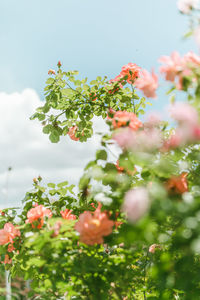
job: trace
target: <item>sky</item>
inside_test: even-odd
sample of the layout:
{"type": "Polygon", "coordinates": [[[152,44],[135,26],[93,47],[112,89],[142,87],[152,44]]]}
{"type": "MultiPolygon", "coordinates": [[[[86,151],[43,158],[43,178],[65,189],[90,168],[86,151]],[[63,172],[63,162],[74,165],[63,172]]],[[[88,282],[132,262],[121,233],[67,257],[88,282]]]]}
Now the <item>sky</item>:
{"type": "MultiPolygon", "coordinates": [[[[140,66],[149,70],[153,68],[158,69],[157,59],[162,55],[169,55],[172,51],[176,50],[183,54],[190,50],[198,51],[193,40],[183,40],[182,36],[187,30],[187,18],[181,15],[176,8],[176,0],[100,0],[19,0],[0,1],[0,120],[1,124],[0,129],[0,208],[19,204],[25,193],[31,186],[33,177],[40,175],[47,181],[62,181],[66,179],[73,183],[77,183],[85,164],[94,157],[95,150],[99,144],[96,137],[84,144],[74,142],[66,138],[62,138],[61,143],[55,145],[50,143],[47,136],[42,134],[40,125],[35,121],[30,121],[29,117],[44,99],[43,91],[47,77],[48,70],[55,67],[59,59],[62,63],[64,70],[80,70],[80,77],[87,77],[92,80],[99,75],[107,75],[110,79],[119,74],[122,66],[130,62],[136,63],[140,66]],[[6,188],[7,169],[9,165],[13,167],[9,179],[8,192],[6,188]]],[[[159,97],[154,103],[153,108],[161,111],[166,104],[167,99],[164,95],[165,87],[161,86],[158,93],[159,97]]],[[[98,119],[95,123],[98,130],[105,126],[98,119]]]]}

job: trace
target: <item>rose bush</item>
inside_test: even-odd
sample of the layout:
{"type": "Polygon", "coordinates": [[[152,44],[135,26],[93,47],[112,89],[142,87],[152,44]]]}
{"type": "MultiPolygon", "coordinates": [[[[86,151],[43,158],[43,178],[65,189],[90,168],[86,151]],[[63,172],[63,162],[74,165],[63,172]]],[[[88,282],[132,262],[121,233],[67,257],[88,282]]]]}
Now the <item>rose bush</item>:
{"type": "MultiPolygon", "coordinates": [[[[12,278],[21,277],[32,282],[27,299],[164,299],[199,299],[200,291],[199,279],[200,259],[200,109],[200,57],[191,51],[181,57],[176,51],[169,56],[163,56],[158,60],[161,62],[160,73],[170,85],[171,102],[169,112],[174,123],[174,128],[154,114],[148,117],[141,117],[145,112],[146,105],[151,105],[151,99],[155,98],[159,86],[157,73],[142,69],[133,62],[125,65],[114,79],[98,78],[87,84],[87,78],[81,80],[76,77],[77,71],[64,72],[59,61],[57,71],[49,70],[45,90],[46,101],[31,118],[41,121],[43,129],[53,143],[59,142],[60,138],[71,138],[77,145],[88,140],[93,134],[93,116],[101,117],[107,124],[110,131],[101,133],[101,143],[94,159],[87,164],[75,193],[74,186],[65,181],[58,184],[50,183],[43,187],[41,176],[33,179],[33,190],[27,193],[23,201],[23,209],[19,211],[13,208],[2,210],[0,218],[0,248],[1,262],[11,273],[12,278]],[[187,97],[185,102],[176,102],[176,95],[181,92],[187,97]],[[110,148],[121,154],[114,160],[110,155],[110,148]],[[149,100],[136,94],[142,92],[149,100]]],[[[179,1],[179,9],[190,16],[196,8],[196,1],[179,1]]]]}

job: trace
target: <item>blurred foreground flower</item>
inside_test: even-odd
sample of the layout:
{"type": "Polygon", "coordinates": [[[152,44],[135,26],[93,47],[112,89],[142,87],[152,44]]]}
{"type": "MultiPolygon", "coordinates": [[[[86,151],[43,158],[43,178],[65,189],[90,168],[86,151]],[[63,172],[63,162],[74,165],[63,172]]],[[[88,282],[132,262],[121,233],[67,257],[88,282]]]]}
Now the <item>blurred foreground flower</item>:
{"type": "Polygon", "coordinates": [[[199,0],[179,0],[177,3],[178,9],[184,14],[188,14],[190,13],[192,9],[196,9],[198,8],[199,0]]]}
{"type": "Polygon", "coordinates": [[[150,73],[146,70],[142,70],[141,73],[140,77],[136,80],[135,85],[136,83],[136,88],[140,89],[144,94],[147,97],[155,98],[157,97],[155,92],[158,87],[158,77],[152,70],[152,73],[150,73]]]}
{"type": "Polygon", "coordinates": [[[139,220],[148,210],[150,203],[150,202],[147,189],[143,187],[138,187],[140,188],[137,188],[130,190],[126,193],[124,202],[122,206],[122,210],[126,215],[129,221],[131,222],[135,222],[139,220]]]}

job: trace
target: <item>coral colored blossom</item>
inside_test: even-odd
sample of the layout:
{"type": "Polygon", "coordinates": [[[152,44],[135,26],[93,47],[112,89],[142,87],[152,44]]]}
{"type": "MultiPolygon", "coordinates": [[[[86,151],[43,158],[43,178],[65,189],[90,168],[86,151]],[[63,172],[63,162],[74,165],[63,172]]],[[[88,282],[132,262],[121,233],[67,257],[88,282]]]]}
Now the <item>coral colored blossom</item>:
{"type": "Polygon", "coordinates": [[[158,77],[152,70],[152,73],[150,73],[146,70],[142,70],[140,74],[140,77],[135,81],[136,88],[140,89],[144,94],[147,97],[155,98],[157,97],[155,92],[158,87],[158,77]]]}
{"type": "Polygon", "coordinates": [[[20,232],[14,225],[10,223],[6,223],[4,226],[4,228],[0,230],[0,245],[3,245],[8,243],[12,243],[14,242],[13,239],[18,236],[20,236],[20,232]]]}
{"type": "Polygon", "coordinates": [[[4,261],[1,261],[1,263],[6,264],[11,264],[12,263],[12,259],[10,258],[9,258],[8,254],[5,254],[5,256],[4,261]]]}
{"type": "Polygon", "coordinates": [[[183,60],[180,56],[178,52],[173,52],[170,57],[168,56],[162,56],[159,60],[159,62],[163,63],[164,65],[160,67],[160,72],[165,74],[165,79],[169,81],[174,81],[177,74],[183,70],[183,60]]]}
{"type": "Polygon", "coordinates": [[[116,165],[115,165],[118,172],[121,173],[124,171],[124,168],[119,166],[119,160],[117,160],[116,165]]]}
{"type": "Polygon", "coordinates": [[[71,139],[75,141],[78,141],[79,139],[79,138],[75,136],[77,130],[77,126],[72,126],[74,127],[69,128],[68,134],[71,139]]]}
{"type": "Polygon", "coordinates": [[[48,75],[55,75],[56,74],[55,70],[51,69],[48,71],[48,75]]]}
{"type": "Polygon", "coordinates": [[[181,12],[184,14],[188,14],[190,13],[192,9],[196,9],[198,8],[199,0],[179,0],[177,3],[178,8],[180,11],[181,12]]]}
{"type": "Polygon", "coordinates": [[[128,64],[123,66],[122,68],[119,76],[123,77],[128,76],[127,81],[128,83],[132,84],[139,76],[141,68],[135,64],[133,63],[128,63],[128,64]]]}
{"type": "Polygon", "coordinates": [[[97,96],[96,93],[92,92],[89,94],[90,100],[95,101],[97,100],[97,96]]]}
{"type": "Polygon", "coordinates": [[[122,207],[122,211],[126,214],[127,217],[130,222],[135,222],[139,220],[147,211],[149,207],[150,202],[147,189],[144,188],[144,187],[140,187],[128,191],[125,196],[125,199],[122,207]]]}
{"type": "Polygon", "coordinates": [[[0,213],[3,217],[5,215],[5,211],[4,213],[1,209],[0,212],[0,213]]]}
{"type": "Polygon", "coordinates": [[[175,194],[182,194],[186,192],[188,192],[188,183],[186,178],[188,174],[188,173],[183,172],[181,175],[177,176],[173,176],[167,181],[166,186],[167,190],[175,194]]]}
{"type": "Polygon", "coordinates": [[[130,129],[135,130],[136,130],[142,127],[143,126],[142,123],[137,117],[134,113],[125,111],[117,111],[114,115],[112,119],[112,123],[114,128],[119,128],[123,126],[128,126],[130,129]]]}
{"type": "Polygon", "coordinates": [[[119,166],[119,161],[118,159],[115,165],[118,172],[119,173],[121,173],[125,171],[126,173],[132,176],[137,172],[137,170],[135,167],[133,171],[131,171],[127,169],[126,169],[123,167],[119,166]]]}
{"type": "Polygon", "coordinates": [[[76,216],[72,214],[71,215],[72,210],[66,209],[65,210],[60,212],[62,216],[63,219],[70,220],[75,220],[76,218],[76,216]]]}
{"type": "Polygon", "coordinates": [[[13,252],[15,250],[15,246],[14,248],[13,244],[9,244],[8,247],[7,251],[9,252],[13,252]]]}
{"type": "Polygon", "coordinates": [[[100,202],[96,210],[92,213],[90,211],[86,211],[79,216],[79,220],[78,221],[75,225],[75,229],[80,233],[80,241],[88,245],[101,244],[103,243],[103,236],[106,236],[112,233],[112,227],[114,226],[114,222],[111,220],[109,220],[108,216],[105,212],[101,212],[101,205],[100,202]]]}
{"type": "Polygon", "coordinates": [[[52,213],[51,210],[46,208],[42,205],[39,205],[35,207],[30,209],[27,214],[27,218],[26,223],[28,223],[32,224],[32,228],[35,228],[34,222],[39,222],[39,224],[37,226],[38,229],[41,229],[44,223],[44,218],[46,217],[50,218],[52,217],[52,213]]]}

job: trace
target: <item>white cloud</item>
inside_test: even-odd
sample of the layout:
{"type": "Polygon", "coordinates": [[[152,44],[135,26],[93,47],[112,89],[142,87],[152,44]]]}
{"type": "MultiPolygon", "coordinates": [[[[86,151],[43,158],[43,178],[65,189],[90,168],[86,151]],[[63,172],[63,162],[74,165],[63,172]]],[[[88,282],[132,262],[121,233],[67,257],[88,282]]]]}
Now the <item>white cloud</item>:
{"type": "MultiPolygon", "coordinates": [[[[99,143],[99,139],[96,135],[86,143],[75,142],[70,140],[68,136],[61,138],[61,142],[57,144],[53,144],[49,141],[48,136],[42,133],[42,128],[38,121],[30,121],[29,118],[34,112],[36,108],[42,104],[36,92],[31,89],[27,89],[20,93],[7,94],[5,93],[0,93],[0,103],[1,107],[0,116],[0,154],[0,208],[9,207],[13,205],[19,205],[25,194],[31,187],[33,178],[41,175],[45,182],[57,182],[67,180],[71,183],[77,183],[87,162],[94,158],[95,151],[99,143]],[[8,180],[8,193],[6,193],[6,180],[8,174],[7,170],[9,166],[13,167],[8,180]]],[[[105,130],[106,126],[104,122],[100,120],[95,120],[95,126],[98,132],[105,130]]]]}

